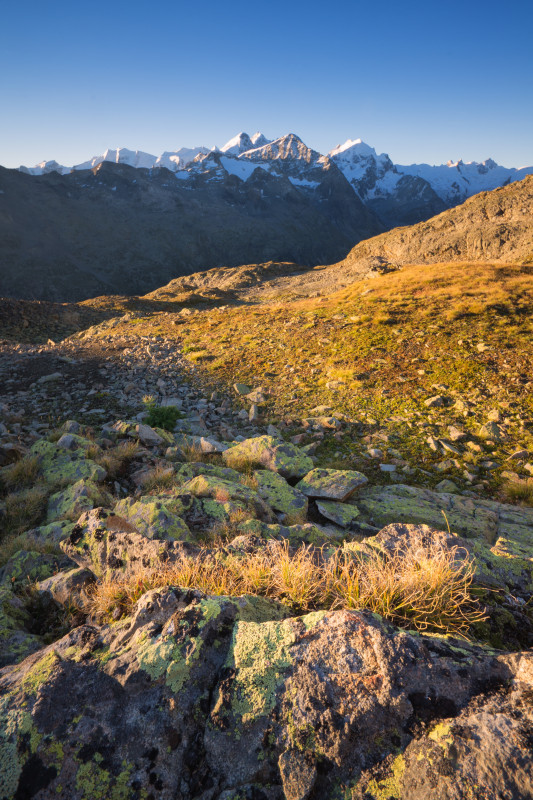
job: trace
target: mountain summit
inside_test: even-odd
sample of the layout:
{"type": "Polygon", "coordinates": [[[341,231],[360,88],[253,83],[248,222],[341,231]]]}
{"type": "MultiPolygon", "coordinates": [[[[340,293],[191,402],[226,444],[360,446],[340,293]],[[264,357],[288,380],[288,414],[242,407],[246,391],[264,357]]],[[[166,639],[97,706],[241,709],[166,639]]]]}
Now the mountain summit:
{"type": "Polygon", "coordinates": [[[271,140],[258,131],[252,136],[242,130],[220,148],[196,147],[166,151],[159,156],[125,148],[111,149],[69,169],[55,161],[44,161],[31,168],[20,166],[20,171],[36,176],[57,172],[61,174],[93,168],[104,162],[128,165],[137,169],[165,168],[179,175],[180,180],[189,180],[189,174],[214,170],[211,176],[232,175],[246,181],[254,171],[242,161],[259,163],[262,170],[290,173],[293,181],[306,181],[309,189],[317,181],[305,173],[305,164],[310,170],[320,165],[323,170],[333,163],[344,176],[357,196],[381,221],[386,228],[418,222],[462,202],[474,194],[493,189],[524,177],[533,172],[533,166],[519,169],[503,167],[490,158],[480,162],[449,161],[440,165],[418,164],[402,165],[394,163],[386,153],[378,154],[375,149],[360,139],[348,139],[324,155],[310,148],[294,132],[271,140]],[[208,157],[212,153],[222,153],[226,161],[208,157]]]}

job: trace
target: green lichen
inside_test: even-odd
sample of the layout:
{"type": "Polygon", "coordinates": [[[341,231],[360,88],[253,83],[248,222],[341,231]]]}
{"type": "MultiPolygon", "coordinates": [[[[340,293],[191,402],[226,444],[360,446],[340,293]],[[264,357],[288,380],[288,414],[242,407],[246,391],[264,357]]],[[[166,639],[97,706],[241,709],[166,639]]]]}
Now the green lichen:
{"type": "Polygon", "coordinates": [[[242,718],[243,723],[252,722],[260,716],[267,714],[274,708],[276,691],[282,682],[285,671],[291,664],[290,648],[296,640],[295,626],[291,620],[258,623],[241,621],[236,624],[227,664],[236,668],[236,694],[233,704],[233,712],[242,718]]]}
{"type": "Polygon", "coordinates": [[[257,482],[258,488],[258,493],[273,509],[289,515],[299,514],[306,515],[308,506],[308,499],[303,494],[291,487],[283,477],[276,473],[265,470],[259,470],[254,472],[254,477],[257,482]]]}
{"type": "Polygon", "coordinates": [[[451,734],[451,723],[442,722],[436,725],[428,734],[428,738],[440,745],[445,749],[447,745],[453,743],[453,738],[451,734]]]}
{"type": "Polygon", "coordinates": [[[382,780],[378,780],[374,779],[370,780],[366,787],[365,794],[369,794],[376,800],[399,800],[401,797],[401,782],[405,768],[405,761],[403,755],[400,754],[394,761],[391,768],[391,774],[382,780]]]}
{"type": "MultiPolygon", "coordinates": [[[[147,639],[141,642],[137,653],[137,657],[140,668],[147,672],[152,680],[157,680],[162,677],[174,693],[179,692],[185,684],[193,666],[200,658],[203,643],[201,637],[189,638],[185,647],[176,644],[173,636],[165,636],[161,634],[152,639],[147,639]]],[[[201,601],[195,608],[196,613],[202,616],[196,623],[199,632],[212,619],[216,618],[221,613],[221,605],[219,601],[213,598],[208,598],[201,601]]]]}
{"type": "Polygon", "coordinates": [[[131,522],[140,533],[150,538],[192,541],[190,530],[182,518],[175,513],[160,499],[148,497],[138,501],[128,498],[122,500],[117,503],[114,510],[115,514],[124,518],[131,522]]]}
{"type": "Polygon", "coordinates": [[[124,770],[118,776],[113,776],[106,770],[99,767],[94,761],[79,765],[76,777],[76,788],[80,795],[80,800],[130,800],[132,792],[131,786],[129,784],[133,769],[133,765],[126,765],[124,770]]]}
{"type": "Polygon", "coordinates": [[[55,652],[50,652],[36,663],[26,674],[21,682],[21,688],[28,694],[35,694],[38,690],[47,680],[60,660],[55,652]]]}
{"type": "Polygon", "coordinates": [[[9,704],[13,701],[14,693],[8,693],[0,702],[0,788],[5,794],[1,796],[8,798],[15,794],[24,763],[27,759],[29,751],[34,754],[42,737],[33,725],[31,715],[21,707],[9,708],[9,704]],[[27,753],[19,753],[19,744],[22,737],[29,737],[29,748],[27,753]]]}

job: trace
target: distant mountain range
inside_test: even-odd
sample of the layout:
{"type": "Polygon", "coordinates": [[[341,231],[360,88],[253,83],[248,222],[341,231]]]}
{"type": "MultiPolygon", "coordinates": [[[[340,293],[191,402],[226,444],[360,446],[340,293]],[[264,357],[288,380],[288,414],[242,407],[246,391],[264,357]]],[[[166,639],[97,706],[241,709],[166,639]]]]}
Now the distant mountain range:
{"type": "Polygon", "coordinates": [[[473,194],[521,179],[533,169],[506,169],[491,161],[433,167],[426,165],[398,166],[359,140],[351,140],[323,155],[307,147],[294,133],[269,142],[260,132],[251,137],[241,132],[220,149],[184,148],[156,156],[123,148],[107,152],[71,169],[49,161],[31,169],[10,170],[0,167],[0,296],[72,302],[101,294],[144,294],[178,277],[214,267],[235,267],[243,264],[291,261],[306,267],[341,261],[355,244],[399,225],[415,224],[459,203],[473,194]]]}
{"type": "Polygon", "coordinates": [[[194,147],[165,152],[159,156],[123,148],[111,150],[72,167],[63,166],[54,161],[45,161],[31,168],[20,166],[20,171],[35,175],[43,175],[54,171],[64,175],[71,172],[93,168],[104,162],[123,164],[137,168],[154,169],[163,167],[178,174],[181,181],[200,172],[211,171],[214,179],[220,179],[224,173],[237,176],[246,182],[257,167],[275,173],[280,171],[280,161],[284,162],[284,171],[295,186],[313,188],[316,182],[306,175],[307,169],[324,168],[330,161],[340,170],[361,200],[378,216],[387,228],[402,224],[412,224],[462,202],[474,194],[502,186],[533,173],[533,166],[518,169],[500,166],[490,158],[482,162],[451,162],[436,166],[425,164],[398,165],[393,163],[387,154],[379,154],[360,139],[350,139],[323,155],[310,149],[293,133],[271,141],[258,131],[252,137],[242,131],[220,148],[194,147]]]}

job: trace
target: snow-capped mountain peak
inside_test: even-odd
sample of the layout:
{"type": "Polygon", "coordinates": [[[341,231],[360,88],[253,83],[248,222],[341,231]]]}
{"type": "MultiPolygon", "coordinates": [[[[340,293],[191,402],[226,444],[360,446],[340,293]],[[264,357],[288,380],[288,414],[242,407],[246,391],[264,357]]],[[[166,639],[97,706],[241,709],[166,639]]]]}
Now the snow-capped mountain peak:
{"type": "Polygon", "coordinates": [[[352,158],[371,157],[376,157],[376,153],[375,149],[366,144],[359,138],[357,139],[347,139],[343,144],[339,144],[328,153],[328,156],[332,158],[341,154],[348,155],[352,158]]]}
{"type": "Polygon", "coordinates": [[[50,160],[48,161],[43,161],[33,167],[29,168],[24,166],[19,166],[19,171],[34,176],[46,174],[53,172],[57,172],[60,174],[68,174],[71,170],[70,168],[63,165],[58,164],[58,162],[54,160],[50,160]]]}
{"type": "Polygon", "coordinates": [[[252,144],[257,148],[268,144],[272,141],[268,139],[260,132],[258,131],[250,137],[252,144]]]}
{"type": "Polygon", "coordinates": [[[254,144],[249,135],[244,132],[240,132],[232,138],[221,148],[221,152],[230,155],[237,155],[253,148],[254,144]]]}
{"type": "Polygon", "coordinates": [[[230,155],[238,156],[246,151],[269,144],[271,140],[267,139],[262,133],[258,131],[251,137],[245,132],[241,131],[227,142],[220,150],[220,152],[230,155]]]}
{"type": "Polygon", "coordinates": [[[421,163],[406,165],[394,164],[386,153],[379,153],[360,138],[349,138],[324,155],[310,148],[292,132],[271,141],[258,131],[251,136],[242,130],[221,148],[195,147],[166,151],[157,157],[145,152],[124,148],[108,149],[103,154],[70,168],[53,161],[44,161],[32,168],[20,167],[21,171],[31,175],[43,175],[55,171],[62,175],[75,171],[93,169],[105,161],[143,169],[165,168],[176,174],[180,181],[198,180],[223,181],[229,176],[235,176],[246,183],[253,176],[258,168],[278,177],[282,176],[299,189],[310,191],[317,189],[325,177],[337,174],[332,165],[342,174],[360,200],[389,226],[418,221],[459,203],[476,193],[493,189],[533,173],[533,166],[519,169],[502,167],[489,158],[482,162],[455,160],[437,166],[421,163]]]}
{"type": "Polygon", "coordinates": [[[156,160],[156,156],[142,151],[133,151],[123,147],[115,149],[107,149],[103,155],[96,156],[89,160],[73,167],[74,170],[91,169],[97,166],[103,162],[110,162],[120,164],[125,164],[137,168],[151,168],[156,160]]]}
{"type": "Polygon", "coordinates": [[[304,161],[308,163],[316,163],[321,156],[319,152],[310,149],[296,134],[290,133],[261,146],[242,152],[240,157],[252,160],[261,161],[289,160],[300,161],[304,161]]]}
{"type": "Polygon", "coordinates": [[[211,151],[206,147],[200,147],[190,148],[183,147],[175,151],[166,151],[155,160],[153,166],[158,167],[164,167],[174,172],[184,169],[200,155],[206,155],[211,151]]]}

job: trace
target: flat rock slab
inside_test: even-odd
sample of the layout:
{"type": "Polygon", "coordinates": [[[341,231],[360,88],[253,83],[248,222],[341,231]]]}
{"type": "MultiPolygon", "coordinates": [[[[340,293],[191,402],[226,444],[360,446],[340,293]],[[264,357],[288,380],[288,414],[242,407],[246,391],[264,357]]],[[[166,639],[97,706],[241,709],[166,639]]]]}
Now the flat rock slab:
{"type": "Polygon", "coordinates": [[[309,497],[345,501],[360,487],[367,483],[367,479],[363,474],[356,471],[314,468],[295,486],[299,491],[309,497]]]}
{"type": "Polygon", "coordinates": [[[225,451],[222,456],[226,464],[230,467],[238,469],[250,465],[264,468],[280,474],[285,478],[301,478],[313,468],[313,460],[294,445],[271,436],[260,436],[243,441],[225,451]]]}
{"type": "Polygon", "coordinates": [[[317,508],[321,515],[338,525],[344,528],[349,528],[354,520],[359,516],[359,511],[355,506],[347,505],[333,501],[325,500],[317,500],[317,508]]]}

